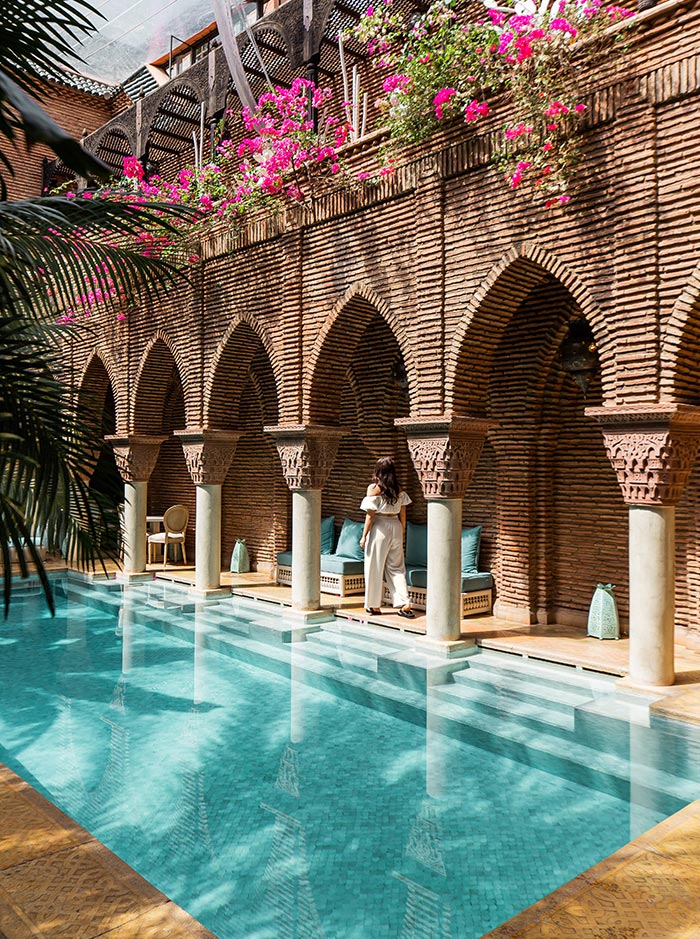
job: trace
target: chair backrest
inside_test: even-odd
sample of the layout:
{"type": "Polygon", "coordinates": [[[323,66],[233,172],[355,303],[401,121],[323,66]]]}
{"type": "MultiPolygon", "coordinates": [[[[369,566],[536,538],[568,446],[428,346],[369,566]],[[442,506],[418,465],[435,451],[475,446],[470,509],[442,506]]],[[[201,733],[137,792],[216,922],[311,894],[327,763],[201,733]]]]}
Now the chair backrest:
{"type": "Polygon", "coordinates": [[[179,504],[170,507],[165,512],[163,518],[163,525],[166,532],[170,534],[180,534],[184,532],[187,526],[189,517],[189,509],[184,505],[179,504]]]}

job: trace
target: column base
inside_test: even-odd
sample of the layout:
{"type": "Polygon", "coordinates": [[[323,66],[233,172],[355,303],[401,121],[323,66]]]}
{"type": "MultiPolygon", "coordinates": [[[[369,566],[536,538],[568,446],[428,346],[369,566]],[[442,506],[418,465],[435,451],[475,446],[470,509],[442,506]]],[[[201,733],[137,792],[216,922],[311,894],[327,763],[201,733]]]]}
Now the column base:
{"type": "Polygon", "coordinates": [[[200,588],[194,587],[188,590],[188,596],[195,598],[209,599],[210,598],[214,599],[218,598],[229,597],[232,595],[231,587],[219,586],[220,587],[204,588],[200,588]]]}
{"type": "Polygon", "coordinates": [[[116,574],[115,579],[117,582],[126,583],[134,583],[152,581],[154,578],[154,572],[127,572],[121,571],[116,574]]]}
{"type": "Polygon", "coordinates": [[[475,640],[470,639],[448,640],[441,640],[426,636],[414,636],[416,650],[432,655],[444,658],[457,658],[466,657],[471,655],[478,651],[475,640]]]}

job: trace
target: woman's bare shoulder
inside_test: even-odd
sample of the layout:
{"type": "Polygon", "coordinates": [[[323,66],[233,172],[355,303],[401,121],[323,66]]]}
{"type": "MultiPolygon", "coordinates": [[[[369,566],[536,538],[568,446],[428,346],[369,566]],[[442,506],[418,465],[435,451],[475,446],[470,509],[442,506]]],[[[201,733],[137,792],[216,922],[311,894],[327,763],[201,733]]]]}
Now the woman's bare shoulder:
{"type": "Polygon", "coordinates": [[[368,486],[367,491],[367,496],[374,496],[381,495],[381,490],[378,485],[373,483],[368,486]]]}

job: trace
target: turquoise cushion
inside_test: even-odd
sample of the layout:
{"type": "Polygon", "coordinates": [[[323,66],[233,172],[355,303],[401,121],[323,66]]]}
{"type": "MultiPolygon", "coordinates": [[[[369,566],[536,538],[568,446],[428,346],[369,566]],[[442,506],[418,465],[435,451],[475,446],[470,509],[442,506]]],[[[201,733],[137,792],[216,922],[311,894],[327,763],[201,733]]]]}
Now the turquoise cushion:
{"type": "Polygon", "coordinates": [[[427,525],[415,524],[409,521],[407,524],[406,541],[406,562],[407,566],[421,567],[425,568],[427,565],[427,525]]]}
{"type": "Polygon", "coordinates": [[[467,593],[471,591],[485,590],[493,587],[493,576],[489,573],[470,573],[462,576],[462,592],[467,593]]]}
{"type": "Polygon", "coordinates": [[[321,519],[321,554],[332,554],[335,540],[335,516],[330,516],[321,519]]]}
{"type": "Polygon", "coordinates": [[[331,554],[331,555],[321,555],[321,572],[347,575],[354,574],[362,574],[364,571],[364,561],[331,554]]]}
{"type": "Polygon", "coordinates": [[[469,528],[462,529],[461,546],[461,558],[462,562],[461,566],[462,574],[470,574],[478,572],[478,566],[480,543],[482,529],[482,525],[469,528]]]}
{"type": "Polygon", "coordinates": [[[426,568],[422,567],[407,566],[406,571],[407,583],[409,586],[425,588],[427,584],[427,572],[426,568]]]}
{"type": "Polygon", "coordinates": [[[355,522],[346,518],[343,523],[335,553],[336,555],[341,557],[360,560],[364,560],[364,551],[360,546],[359,541],[362,536],[364,526],[364,522],[355,522]]]}
{"type": "Polygon", "coordinates": [[[292,551],[285,551],[277,554],[277,562],[278,566],[288,567],[292,566],[292,551]]]}

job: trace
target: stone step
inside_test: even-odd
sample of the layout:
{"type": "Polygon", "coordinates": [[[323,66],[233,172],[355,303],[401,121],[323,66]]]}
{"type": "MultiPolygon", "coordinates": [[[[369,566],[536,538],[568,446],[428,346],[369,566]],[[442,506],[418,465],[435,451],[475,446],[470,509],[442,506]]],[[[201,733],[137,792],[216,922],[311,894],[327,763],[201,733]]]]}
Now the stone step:
{"type": "Polygon", "coordinates": [[[360,622],[339,617],[335,620],[323,625],[325,631],[337,633],[347,636],[363,637],[389,643],[401,648],[412,648],[415,643],[415,635],[402,633],[398,628],[380,626],[366,622],[360,622]]]}
{"type": "Polygon", "coordinates": [[[522,700],[548,707],[568,714],[576,707],[591,700],[595,696],[589,691],[579,690],[570,685],[560,688],[539,681],[513,671],[507,671],[502,675],[490,668],[486,670],[475,664],[481,656],[476,655],[469,658],[467,668],[454,674],[454,682],[489,690],[495,698],[522,700]]]}
{"type": "Polygon", "coordinates": [[[377,656],[400,650],[404,647],[395,643],[378,639],[374,637],[367,637],[349,632],[340,632],[324,628],[310,635],[307,641],[349,650],[376,660],[377,656]]]}
{"type": "Polygon", "coordinates": [[[442,700],[455,703],[461,703],[465,706],[518,721],[523,724],[536,728],[573,734],[575,726],[574,712],[566,713],[526,701],[500,695],[496,697],[488,690],[479,686],[471,686],[465,682],[456,682],[452,684],[437,686],[434,690],[436,695],[442,700]]]}
{"type": "Polygon", "coordinates": [[[377,677],[377,658],[363,653],[358,654],[347,648],[342,648],[323,643],[313,642],[313,634],[294,651],[299,660],[310,658],[320,661],[325,661],[361,674],[377,677]]]}
{"type": "Polygon", "coordinates": [[[541,685],[563,690],[572,689],[583,692],[590,692],[588,697],[592,698],[602,694],[614,693],[617,677],[570,666],[545,662],[514,654],[481,649],[471,661],[473,667],[487,673],[494,673],[502,679],[509,675],[516,677],[524,676],[529,680],[536,681],[541,685]]]}
{"type": "Polygon", "coordinates": [[[612,754],[601,752],[570,739],[565,740],[558,736],[519,723],[504,721],[499,717],[465,706],[463,702],[445,700],[439,687],[429,690],[429,710],[431,717],[431,728],[459,739],[468,744],[506,756],[526,765],[531,765],[625,800],[633,796],[634,802],[651,809],[668,812],[697,798],[699,786],[697,782],[648,767],[638,772],[624,759],[612,754]]]}

